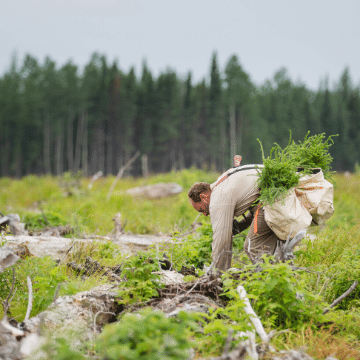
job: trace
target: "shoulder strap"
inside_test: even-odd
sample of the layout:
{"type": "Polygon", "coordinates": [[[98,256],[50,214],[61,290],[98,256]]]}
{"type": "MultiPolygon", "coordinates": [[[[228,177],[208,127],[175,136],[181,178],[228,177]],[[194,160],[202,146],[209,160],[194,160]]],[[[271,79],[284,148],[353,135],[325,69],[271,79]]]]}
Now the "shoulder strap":
{"type": "Polygon", "coordinates": [[[258,165],[243,165],[245,166],[241,166],[234,168],[236,169],[231,172],[230,172],[224,176],[216,183],[214,187],[215,187],[225,180],[230,176],[240,171],[251,170],[257,169],[260,166],[258,165]]]}

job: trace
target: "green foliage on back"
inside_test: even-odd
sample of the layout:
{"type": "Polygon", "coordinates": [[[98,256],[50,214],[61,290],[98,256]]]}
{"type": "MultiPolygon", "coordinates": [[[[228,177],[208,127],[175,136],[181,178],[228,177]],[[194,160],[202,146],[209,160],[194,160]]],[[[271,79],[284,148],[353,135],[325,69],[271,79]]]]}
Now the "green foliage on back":
{"type": "MultiPolygon", "coordinates": [[[[260,189],[260,195],[259,199],[262,204],[272,204],[276,199],[280,199],[285,196],[288,190],[298,184],[300,177],[300,175],[296,173],[297,164],[291,161],[290,155],[277,144],[271,149],[269,157],[265,158],[263,153],[263,162],[264,168],[258,168],[259,177],[257,181],[257,184],[260,189]]],[[[260,144],[262,149],[261,142],[260,144]]]]}
{"type": "Polygon", "coordinates": [[[334,135],[328,137],[325,141],[325,134],[309,136],[309,131],[303,142],[295,143],[290,137],[289,144],[283,149],[276,143],[271,149],[268,157],[265,157],[263,147],[259,139],[262,155],[264,168],[258,168],[258,176],[257,184],[260,189],[260,195],[259,200],[263,205],[272,204],[276,201],[282,199],[287,195],[288,190],[298,185],[300,177],[310,173],[310,169],[315,168],[322,168],[325,177],[329,177],[330,173],[330,165],[333,159],[328,151],[333,142],[334,135]],[[303,169],[297,173],[299,167],[303,169]]]}
{"type": "Polygon", "coordinates": [[[330,177],[331,173],[331,164],[334,158],[330,155],[329,150],[330,146],[334,144],[333,136],[334,137],[338,135],[333,135],[326,138],[324,133],[312,136],[309,136],[309,131],[304,139],[304,141],[297,144],[293,141],[289,144],[286,150],[289,155],[289,157],[293,162],[299,166],[304,168],[303,173],[305,174],[310,173],[310,169],[315,168],[321,168],[324,174],[325,178],[330,177]]]}

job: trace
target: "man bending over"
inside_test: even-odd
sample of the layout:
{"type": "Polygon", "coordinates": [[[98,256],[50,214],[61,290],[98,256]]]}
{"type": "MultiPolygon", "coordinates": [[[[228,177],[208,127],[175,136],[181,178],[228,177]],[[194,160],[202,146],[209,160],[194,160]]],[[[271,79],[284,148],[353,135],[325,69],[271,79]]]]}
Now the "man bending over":
{"type": "Polygon", "coordinates": [[[246,165],[233,168],[224,173],[212,184],[202,182],[194,184],[189,191],[188,195],[194,208],[198,211],[206,216],[210,215],[213,231],[212,256],[213,265],[217,270],[225,271],[231,267],[232,251],[232,235],[244,230],[250,226],[244,245],[245,252],[249,257],[253,264],[264,254],[274,255],[278,238],[265,222],[263,208],[257,202],[259,195],[259,189],[256,184],[257,176],[257,172],[256,167],[262,167],[262,165],[246,165]],[[242,216],[245,218],[239,222],[233,221],[235,217],[242,216]],[[249,213],[245,216],[245,214],[249,209],[249,213]]]}

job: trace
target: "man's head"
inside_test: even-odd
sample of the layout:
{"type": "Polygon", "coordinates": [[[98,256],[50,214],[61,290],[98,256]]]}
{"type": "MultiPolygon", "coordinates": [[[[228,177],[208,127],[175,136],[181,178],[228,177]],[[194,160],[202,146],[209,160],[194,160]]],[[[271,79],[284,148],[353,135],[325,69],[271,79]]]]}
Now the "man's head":
{"type": "Polygon", "coordinates": [[[209,208],[211,192],[210,185],[209,183],[201,182],[197,183],[195,183],[190,189],[188,193],[188,197],[190,198],[192,206],[198,211],[206,216],[210,215],[209,214],[209,208]]]}

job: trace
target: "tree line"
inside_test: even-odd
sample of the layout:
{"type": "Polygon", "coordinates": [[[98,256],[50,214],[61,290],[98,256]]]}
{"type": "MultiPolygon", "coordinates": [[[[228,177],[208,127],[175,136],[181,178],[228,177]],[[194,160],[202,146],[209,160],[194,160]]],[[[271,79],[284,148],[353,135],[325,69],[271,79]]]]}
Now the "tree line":
{"type": "Polygon", "coordinates": [[[359,86],[353,86],[348,67],[344,70],[338,82],[331,89],[326,78],[317,91],[309,90],[304,84],[292,82],[285,68],[280,69],[273,77],[260,86],[256,86],[241,65],[236,55],[231,56],[223,70],[219,68],[216,52],[212,55],[208,76],[198,83],[193,82],[191,72],[185,78],[179,77],[174,70],[168,69],[155,78],[147,65],[143,63],[141,76],[137,77],[132,67],[127,74],[121,70],[116,62],[109,63],[104,55],[94,53],[82,71],[70,61],[61,67],[57,67],[54,61],[47,56],[42,64],[30,54],[25,56],[21,65],[13,58],[9,70],[0,77],[0,176],[20,177],[29,174],[49,174],[60,175],[65,172],[82,173],[88,176],[100,171],[106,174],[115,174],[139,150],[142,155],[143,163],[137,160],[129,171],[133,175],[142,175],[145,158],[147,171],[155,173],[194,167],[220,171],[230,168],[234,154],[241,154],[245,163],[261,163],[261,153],[257,139],[261,140],[266,152],[274,142],[282,146],[289,140],[289,129],[294,140],[302,140],[309,130],[311,135],[321,133],[328,135],[339,134],[330,150],[334,160],[333,169],[338,171],[353,170],[359,160],[360,126],[360,95],[359,86]]]}

